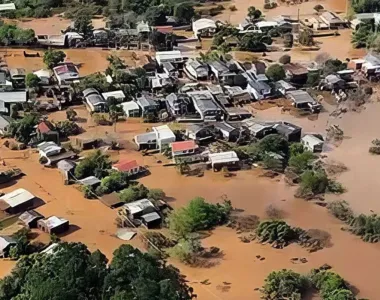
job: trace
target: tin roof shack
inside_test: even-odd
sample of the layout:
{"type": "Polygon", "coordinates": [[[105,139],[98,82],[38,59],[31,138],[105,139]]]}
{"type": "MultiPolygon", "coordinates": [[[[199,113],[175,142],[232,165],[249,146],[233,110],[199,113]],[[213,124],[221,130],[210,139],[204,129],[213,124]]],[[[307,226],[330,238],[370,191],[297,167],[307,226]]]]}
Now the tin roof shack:
{"type": "Polygon", "coordinates": [[[211,164],[213,170],[216,171],[222,169],[223,167],[232,168],[238,168],[239,166],[239,159],[235,151],[229,151],[227,152],[213,153],[209,154],[209,161],[211,164]]]}
{"type": "Polygon", "coordinates": [[[287,82],[283,80],[282,80],[275,82],[275,86],[278,92],[279,91],[283,96],[287,95],[288,92],[294,91],[297,89],[294,86],[287,82]]]}
{"type": "Polygon", "coordinates": [[[44,216],[34,210],[29,210],[27,211],[26,211],[19,216],[19,220],[24,223],[27,228],[37,228],[37,221],[44,218],[44,216]]]}
{"type": "Polygon", "coordinates": [[[222,118],[223,112],[222,110],[217,104],[214,100],[212,94],[208,91],[195,91],[191,92],[188,92],[187,95],[190,96],[193,102],[195,108],[198,113],[201,117],[202,120],[207,121],[216,121],[222,118]]]}
{"type": "Polygon", "coordinates": [[[8,257],[10,249],[12,246],[16,246],[16,240],[9,236],[0,236],[0,257],[4,258],[7,257],[8,257]]]}
{"type": "Polygon", "coordinates": [[[209,73],[209,69],[208,65],[201,62],[197,59],[190,59],[185,63],[185,67],[184,70],[186,74],[190,79],[195,80],[207,80],[208,78],[209,73]]]}
{"type": "Polygon", "coordinates": [[[162,51],[156,52],[156,60],[158,64],[158,65],[162,66],[164,62],[165,63],[169,63],[173,64],[173,66],[179,70],[182,70],[186,59],[179,50],[175,50],[171,51],[162,51]]]}
{"type": "Polygon", "coordinates": [[[160,228],[161,224],[161,219],[160,215],[156,212],[152,212],[141,216],[141,220],[143,225],[148,229],[156,228],[160,228]]]}
{"type": "Polygon", "coordinates": [[[299,84],[304,84],[307,82],[308,74],[309,70],[300,64],[296,63],[290,63],[283,65],[283,66],[288,80],[294,83],[299,84]]]}
{"type": "Polygon", "coordinates": [[[67,85],[77,80],[80,78],[78,69],[77,68],[73,63],[61,63],[61,64],[53,68],[53,72],[56,79],[59,85],[67,85]]]}
{"type": "Polygon", "coordinates": [[[56,216],[52,216],[50,217],[45,219],[41,219],[37,221],[37,227],[42,231],[51,234],[61,234],[69,230],[69,221],[63,218],[60,218],[56,216]]]}
{"type": "Polygon", "coordinates": [[[251,94],[247,91],[249,90],[243,90],[241,87],[237,86],[225,86],[225,88],[229,97],[234,105],[240,105],[248,103],[251,101],[251,94]]]}
{"type": "Polygon", "coordinates": [[[198,161],[200,160],[200,156],[196,154],[198,154],[199,147],[198,146],[195,142],[194,140],[186,140],[188,141],[184,141],[176,142],[171,144],[173,162],[176,163],[179,161],[185,161],[189,163],[193,162],[198,161]]]}
{"type": "Polygon", "coordinates": [[[59,135],[58,131],[56,131],[53,125],[48,121],[42,121],[37,125],[36,130],[36,137],[39,142],[43,141],[47,142],[48,141],[52,141],[56,143],[59,143],[59,135]]]}
{"type": "Polygon", "coordinates": [[[133,222],[136,220],[142,223],[148,228],[159,227],[161,224],[161,218],[158,214],[156,208],[150,200],[146,199],[142,199],[133,202],[124,204],[121,209],[121,213],[133,222]]]}
{"type": "Polygon", "coordinates": [[[25,69],[21,68],[13,68],[9,70],[10,74],[10,77],[14,88],[17,89],[22,89],[26,87],[25,83],[26,73],[25,69]]]}
{"type": "Polygon", "coordinates": [[[273,124],[273,128],[275,129],[277,133],[281,135],[289,142],[300,142],[301,138],[301,136],[302,128],[293,124],[286,122],[277,122],[273,124]]]}
{"type": "Polygon", "coordinates": [[[10,107],[11,108],[12,104],[21,103],[26,103],[28,100],[28,92],[26,91],[10,91],[6,92],[0,92],[0,112],[2,112],[8,115],[10,115],[11,111],[10,107]]]}
{"type": "Polygon", "coordinates": [[[120,104],[120,105],[125,113],[126,116],[129,117],[140,117],[141,115],[141,110],[139,105],[134,101],[130,101],[128,102],[124,102],[120,104]]]}
{"type": "Polygon", "coordinates": [[[240,129],[236,127],[235,128],[232,124],[225,122],[217,122],[213,124],[214,128],[220,132],[223,138],[224,139],[230,142],[235,142],[239,139],[240,133],[240,129]]]}
{"type": "Polygon", "coordinates": [[[134,176],[138,176],[143,174],[147,172],[147,171],[145,168],[138,164],[136,160],[129,160],[123,159],[125,160],[122,160],[112,166],[112,169],[117,170],[117,171],[127,173],[130,177],[134,176]]]}
{"type": "Polygon", "coordinates": [[[293,102],[292,105],[296,108],[303,110],[309,111],[312,113],[318,113],[321,111],[322,105],[319,103],[311,96],[305,91],[300,90],[296,90],[294,91],[289,91],[287,95],[289,99],[293,102]]]}
{"type": "Polygon", "coordinates": [[[334,74],[331,74],[327,76],[322,80],[321,84],[325,90],[333,90],[337,92],[338,91],[345,88],[345,81],[338,76],[334,74]]]}
{"type": "Polygon", "coordinates": [[[194,110],[190,97],[185,94],[178,94],[172,93],[167,96],[166,97],[166,103],[167,109],[172,116],[181,116],[186,114],[192,110],[194,110]],[[193,109],[191,109],[190,105],[191,105],[193,109]]]}
{"type": "Polygon", "coordinates": [[[34,204],[34,199],[35,201],[36,197],[28,191],[22,188],[20,188],[15,190],[0,197],[0,209],[5,212],[11,214],[16,214],[22,212],[23,212],[29,208],[32,208],[34,204]]]}
{"type": "Polygon", "coordinates": [[[102,112],[106,112],[108,111],[108,107],[106,102],[97,90],[93,88],[88,88],[83,91],[83,95],[85,100],[87,109],[91,112],[97,112],[95,113],[102,112]]]}
{"type": "Polygon", "coordinates": [[[226,116],[227,121],[236,121],[248,119],[252,117],[252,114],[247,110],[243,108],[237,107],[227,107],[229,108],[225,108],[227,117],[226,116]]]}
{"type": "Polygon", "coordinates": [[[214,132],[213,127],[209,125],[199,124],[188,124],[186,128],[185,136],[191,139],[196,141],[198,143],[208,142],[214,140],[215,136],[214,132]]]}
{"type": "Polygon", "coordinates": [[[327,11],[325,13],[324,11],[320,17],[321,20],[326,23],[329,27],[330,28],[334,28],[345,27],[347,26],[347,22],[343,20],[333,12],[327,11]]]}
{"type": "Polygon", "coordinates": [[[318,137],[314,135],[310,134],[306,134],[303,138],[302,136],[301,142],[304,146],[306,148],[310,151],[314,153],[318,152],[322,152],[324,143],[324,141],[318,137]]]}
{"type": "Polygon", "coordinates": [[[113,209],[119,207],[124,204],[124,202],[120,200],[119,194],[116,192],[112,192],[112,193],[101,196],[99,199],[103,204],[113,209]]]}
{"type": "Polygon", "coordinates": [[[272,89],[271,88],[268,84],[263,81],[252,80],[248,80],[248,83],[246,89],[249,92],[253,99],[257,100],[261,100],[270,97],[272,93],[272,89]]]}
{"type": "Polygon", "coordinates": [[[68,160],[62,160],[57,163],[57,167],[62,175],[65,186],[66,184],[67,186],[70,182],[70,180],[74,179],[73,174],[76,166],[75,162],[68,160]]]}
{"type": "Polygon", "coordinates": [[[79,180],[78,179],[78,183],[82,185],[87,187],[91,187],[95,188],[99,185],[101,184],[101,180],[100,180],[94,176],[90,176],[83,179],[79,180]]]}
{"type": "Polygon", "coordinates": [[[196,37],[211,37],[215,34],[217,26],[214,20],[203,18],[193,21],[192,26],[195,38],[196,37]]]}
{"type": "Polygon", "coordinates": [[[126,99],[124,92],[122,90],[118,90],[116,91],[106,92],[101,94],[104,100],[105,99],[107,101],[109,97],[114,97],[117,101],[121,102],[125,101],[125,97],[126,99]]]}
{"type": "Polygon", "coordinates": [[[253,118],[242,121],[243,125],[243,126],[247,127],[251,134],[253,136],[258,139],[264,138],[266,136],[270,134],[273,134],[277,132],[276,129],[274,129],[272,124],[267,124],[264,122],[255,121],[253,118]]]}
{"type": "Polygon", "coordinates": [[[159,108],[159,104],[155,101],[153,97],[148,94],[143,94],[139,97],[137,97],[136,101],[137,103],[140,107],[142,111],[142,115],[145,116],[149,115],[150,114],[156,114],[159,108]]]}
{"type": "Polygon", "coordinates": [[[153,130],[154,131],[134,136],[134,140],[140,150],[145,149],[157,149],[161,152],[166,145],[168,145],[176,140],[176,137],[170,128],[166,125],[161,125],[163,126],[153,127],[153,130]]]}

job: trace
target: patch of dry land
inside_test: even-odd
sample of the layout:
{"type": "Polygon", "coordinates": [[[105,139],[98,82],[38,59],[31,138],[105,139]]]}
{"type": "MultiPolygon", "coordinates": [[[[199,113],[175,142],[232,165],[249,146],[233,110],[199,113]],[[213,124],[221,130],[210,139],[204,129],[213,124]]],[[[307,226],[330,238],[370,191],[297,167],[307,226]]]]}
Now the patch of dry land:
{"type": "MultiPolygon", "coordinates": [[[[171,199],[170,204],[177,208],[182,206],[196,196],[201,196],[212,202],[217,202],[226,194],[236,208],[243,209],[246,213],[265,217],[265,208],[271,203],[284,210],[287,223],[307,229],[319,229],[331,233],[331,246],[312,254],[297,245],[292,245],[280,250],[253,242],[248,244],[242,243],[233,229],[221,227],[213,231],[211,236],[203,240],[204,246],[214,246],[223,249],[224,257],[217,265],[209,268],[192,268],[170,260],[185,274],[201,300],[216,299],[230,300],[235,299],[259,299],[260,295],[254,289],[261,286],[265,277],[272,271],[287,268],[302,272],[306,272],[325,263],[329,264],[358,290],[360,297],[375,299],[380,292],[376,274],[379,268],[380,245],[365,243],[358,238],[340,229],[342,224],[328,214],[326,209],[303,200],[293,198],[294,188],[287,186],[281,178],[271,179],[259,176],[260,171],[254,170],[237,172],[235,177],[225,178],[220,173],[206,172],[203,178],[182,176],[172,167],[165,167],[156,161],[162,156],[144,156],[134,150],[130,141],[135,134],[146,131],[152,124],[141,123],[139,119],[118,123],[115,133],[112,127],[95,127],[83,107],[75,108],[82,120],[81,126],[87,131],[83,135],[88,137],[110,135],[123,141],[127,145],[124,150],[110,152],[113,159],[126,158],[137,159],[140,164],[149,166],[151,175],[138,180],[150,188],[162,188],[171,199]],[[293,264],[290,260],[294,257],[304,257],[309,261],[304,264],[293,264]],[[223,282],[230,282],[229,289],[225,288],[223,282]],[[206,279],[210,280],[208,285],[200,284],[206,279]],[[257,254],[266,259],[257,259],[257,254]]],[[[38,162],[38,154],[30,151],[12,151],[2,146],[0,152],[7,165],[21,168],[26,175],[14,185],[2,188],[5,193],[22,186],[44,200],[46,204],[36,209],[45,216],[56,215],[67,218],[75,228],[61,238],[65,241],[84,242],[92,250],[99,249],[109,257],[118,246],[124,242],[114,237],[116,211],[108,208],[96,200],[86,200],[74,186],[64,186],[58,170],[44,168],[38,162]]],[[[350,170],[338,178],[349,190],[342,197],[348,201],[356,211],[368,212],[369,208],[380,213],[380,205],[377,199],[380,191],[376,181],[378,177],[378,157],[368,155],[368,145],[373,138],[377,137],[377,124],[380,111],[380,104],[373,103],[360,113],[347,113],[342,119],[331,119],[328,112],[335,108],[325,103],[326,111],[320,114],[317,120],[313,121],[306,118],[296,118],[286,113],[282,114],[281,109],[276,107],[265,110],[254,111],[258,118],[287,120],[303,126],[305,132],[323,132],[328,123],[341,125],[347,137],[338,148],[332,147],[326,154],[331,158],[346,164],[350,170]]],[[[5,276],[11,269],[14,262],[0,261],[1,274],[5,276]]],[[[64,111],[50,114],[49,119],[59,120],[65,118],[64,111]]],[[[137,247],[142,246],[138,237],[128,242],[137,247]]],[[[41,234],[41,239],[46,238],[41,234]]]]}

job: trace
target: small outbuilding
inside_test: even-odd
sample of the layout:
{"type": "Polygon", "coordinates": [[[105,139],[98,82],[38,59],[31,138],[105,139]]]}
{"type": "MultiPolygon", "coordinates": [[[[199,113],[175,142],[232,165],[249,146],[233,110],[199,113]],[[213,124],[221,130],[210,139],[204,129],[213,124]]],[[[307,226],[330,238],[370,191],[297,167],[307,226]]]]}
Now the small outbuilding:
{"type": "Polygon", "coordinates": [[[128,216],[132,218],[132,219],[141,218],[141,216],[154,212],[156,212],[156,208],[155,207],[151,201],[147,199],[143,199],[124,204],[122,208],[128,216]]]}
{"type": "Polygon", "coordinates": [[[226,166],[227,167],[237,167],[239,162],[239,159],[235,151],[227,151],[229,152],[225,152],[215,153],[209,154],[209,160],[214,171],[222,168],[226,166]]]}
{"type": "Polygon", "coordinates": [[[26,211],[19,216],[19,220],[24,223],[27,228],[36,228],[38,220],[42,219],[45,217],[42,215],[34,210],[30,210],[26,211]]]}
{"type": "Polygon", "coordinates": [[[84,186],[94,187],[98,186],[101,182],[101,180],[100,180],[94,176],[90,176],[83,179],[79,180],[78,179],[78,183],[84,186]]]}
{"type": "Polygon", "coordinates": [[[230,142],[235,142],[238,140],[240,133],[240,129],[234,126],[229,123],[225,122],[217,122],[213,124],[215,129],[217,129],[221,134],[224,139],[230,142]]]}
{"type": "Polygon", "coordinates": [[[121,90],[116,90],[118,91],[114,91],[102,93],[103,98],[104,98],[107,102],[108,98],[113,97],[120,102],[124,101],[125,99],[125,95],[123,91],[121,90]]]}
{"type": "Polygon", "coordinates": [[[28,208],[32,208],[36,197],[31,193],[23,188],[20,188],[15,190],[0,197],[0,210],[4,211],[10,214],[14,214],[26,211],[28,208]]]}
{"type": "Polygon", "coordinates": [[[148,229],[155,228],[159,228],[161,225],[161,219],[160,215],[156,212],[152,212],[141,216],[141,220],[143,225],[148,229]]]}
{"type": "Polygon", "coordinates": [[[308,134],[303,137],[302,136],[301,142],[304,146],[306,148],[310,151],[314,153],[317,152],[322,152],[324,143],[324,141],[316,136],[311,134],[308,134]]]}
{"type": "Polygon", "coordinates": [[[65,186],[66,185],[68,185],[70,181],[70,179],[73,179],[73,174],[76,166],[75,162],[68,160],[62,160],[57,163],[57,167],[61,173],[64,181],[65,186]]]}
{"type": "Polygon", "coordinates": [[[60,234],[68,230],[69,228],[69,221],[63,218],[60,218],[56,216],[51,216],[51,217],[44,219],[42,219],[38,220],[37,225],[38,229],[39,229],[44,232],[51,234],[60,234]]]}
{"type": "Polygon", "coordinates": [[[3,258],[8,256],[9,255],[9,251],[11,247],[16,245],[16,240],[9,236],[0,236],[0,257],[2,257],[3,258]]]}
{"type": "Polygon", "coordinates": [[[112,192],[112,193],[104,195],[98,199],[103,203],[103,204],[111,208],[116,208],[122,205],[124,202],[120,200],[118,193],[114,192],[112,192]]]}
{"type": "Polygon", "coordinates": [[[127,117],[140,117],[141,115],[140,110],[140,106],[134,101],[131,101],[127,102],[121,103],[121,106],[127,117]]]}

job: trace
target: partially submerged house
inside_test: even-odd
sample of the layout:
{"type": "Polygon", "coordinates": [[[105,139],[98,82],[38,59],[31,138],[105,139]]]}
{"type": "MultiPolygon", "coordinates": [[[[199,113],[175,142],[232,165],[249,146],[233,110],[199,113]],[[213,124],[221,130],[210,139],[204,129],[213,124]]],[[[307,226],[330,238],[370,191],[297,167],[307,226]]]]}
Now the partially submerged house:
{"type": "Polygon", "coordinates": [[[87,177],[77,181],[80,185],[82,185],[86,187],[90,187],[95,188],[101,184],[101,180],[94,176],[89,176],[87,177]]]}
{"type": "Polygon", "coordinates": [[[185,58],[179,50],[175,50],[171,51],[162,51],[156,52],[156,60],[159,66],[166,62],[173,64],[177,69],[182,69],[183,65],[184,64],[186,59],[185,58]]]}
{"type": "Polygon", "coordinates": [[[223,139],[230,142],[236,142],[238,139],[240,135],[240,129],[236,127],[229,123],[225,122],[217,122],[213,124],[214,128],[220,132],[223,139]]]}
{"type": "Polygon", "coordinates": [[[105,205],[111,208],[115,208],[120,206],[125,202],[121,201],[121,200],[118,193],[116,192],[111,192],[113,193],[103,195],[103,196],[98,199],[105,205]]]}
{"type": "Polygon", "coordinates": [[[308,135],[303,136],[301,140],[302,145],[308,150],[314,153],[317,152],[322,152],[323,148],[324,142],[323,140],[316,136],[311,134],[306,134],[308,135]]]}
{"type": "Polygon", "coordinates": [[[200,124],[188,124],[186,127],[185,136],[191,139],[200,143],[205,142],[207,142],[213,140],[215,136],[214,137],[213,127],[208,125],[200,124]]]}
{"type": "Polygon", "coordinates": [[[8,115],[10,115],[11,111],[10,107],[14,104],[20,104],[27,103],[28,99],[28,92],[26,91],[6,91],[4,92],[0,92],[0,112],[2,112],[8,115]]]}
{"type": "Polygon", "coordinates": [[[161,226],[161,217],[157,212],[156,208],[150,200],[146,199],[142,199],[133,202],[127,203],[122,206],[122,212],[131,220],[139,220],[148,228],[152,228],[161,226]]]}
{"type": "Polygon", "coordinates": [[[148,114],[153,114],[157,113],[158,109],[159,109],[159,105],[151,95],[147,94],[143,94],[136,98],[136,101],[139,106],[140,106],[142,113],[143,116],[150,115],[148,114]]]}
{"type": "Polygon", "coordinates": [[[52,216],[50,217],[45,219],[41,219],[37,221],[37,227],[42,231],[51,234],[61,234],[68,230],[69,228],[69,221],[63,218],[61,218],[56,216],[52,216]]]}
{"type": "Polygon", "coordinates": [[[192,26],[193,31],[195,37],[211,37],[215,34],[217,26],[214,20],[203,18],[193,21],[192,26]]]}
{"type": "Polygon", "coordinates": [[[185,115],[188,111],[189,104],[191,103],[191,100],[189,96],[185,94],[178,94],[172,93],[167,96],[166,97],[166,103],[167,109],[170,114],[174,116],[180,116],[185,115]]]}
{"type": "Polygon", "coordinates": [[[329,74],[331,75],[326,76],[324,80],[322,80],[321,84],[322,84],[324,89],[338,91],[342,89],[344,89],[345,85],[346,84],[344,80],[339,77],[340,76],[333,74],[329,74]]]}
{"type": "Polygon", "coordinates": [[[252,119],[242,120],[243,126],[247,127],[251,134],[253,136],[258,139],[264,138],[267,135],[276,133],[277,131],[274,129],[272,124],[268,124],[264,122],[256,121],[255,119],[251,118],[252,119]]]}
{"type": "Polygon", "coordinates": [[[62,160],[57,163],[57,167],[61,174],[63,178],[64,184],[67,185],[69,184],[71,179],[74,179],[74,176],[73,176],[76,165],[76,163],[72,161],[68,160],[62,160]]]}
{"type": "Polygon", "coordinates": [[[197,154],[199,148],[197,144],[196,144],[194,140],[186,140],[188,141],[183,141],[171,143],[171,147],[173,160],[175,163],[180,160],[182,161],[191,162],[197,161],[200,159],[199,155],[194,155],[197,154]]]}
{"type": "Polygon", "coordinates": [[[117,163],[112,166],[112,169],[121,172],[128,174],[128,176],[135,176],[140,175],[146,172],[147,170],[142,166],[138,164],[136,160],[131,160],[123,159],[125,160],[121,160],[117,163]]]}
{"type": "Polygon", "coordinates": [[[303,84],[307,82],[308,74],[309,73],[308,69],[301,65],[302,64],[294,63],[290,63],[283,65],[283,66],[288,80],[294,83],[303,84]]]}
{"type": "Polygon", "coordinates": [[[116,99],[117,101],[122,102],[124,101],[126,97],[123,91],[121,90],[116,90],[118,91],[114,91],[106,92],[101,94],[104,100],[105,99],[107,102],[108,98],[112,97],[116,99]]]}
{"type": "Polygon", "coordinates": [[[28,210],[21,214],[18,219],[28,228],[36,228],[38,220],[42,219],[45,217],[42,215],[34,210],[28,210]]]}
{"type": "Polygon", "coordinates": [[[256,100],[261,100],[270,97],[272,93],[272,89],[271,88],[267,83],[263,81],[253,80],[248,80],[248,83],[246,88],[247,92],[249,92],[252,98],[256,100]]]}
{"type": "Polygon", "coordinates": [[[347,25],[347,21],[342,20],[338,15],[333,12],[329,11],[325,11],[327,12],[323,12],[320,18],[329,28],[335,28],[344,27],[347,25]]]}
{"type": "Polygon", "coordinates": [[[127,101],[129,102],[124,102],[119,105],[123,108],[124,113],[125,112],[126,117],[140,117],[141,115],[141,110],[139,105],[134,101],[127,101]]]}
{"type": "Polygon", "coordinates": [[[0,197],[0,210],[7,212],[5,213],[14,214],[19,213],[24,211],[33,207],[35,198],[36,198],[33,194],[26,190],[22,188],[20,188],[15,190],[0,197]]]}
{"type": "Polygon", "coordinates": [[[275,129],[277,133],[284,137],[288,142],[300,142],[301,138],[301,136],[302,128],[296,125],[286,122],[274,122],[273,124],[273,128],[275,129]]]}
{"type": "Polygon", "coordinates": [[[296,91],[291,91],[287,93],[288,98],[292,101],[293,106],[299,109],[305,110],[309,111],[313,113],[319,113],[322,107],[321,104],[316,101],[312,96],[305,91],[299,90],[294,90],[296,91]]]}
{"type": "Polygon", "coordinates": [[[165,146],[169,146],[173,141],[175,143],[176,137],[171,129],[166,125],[162,125],[157,127],[153,127],[153,131],[151,132],[141,134],[134,137],[134,140],[140,150],[145,149],[156,149],[162,151],[165,146]]]}
{"type": "Polygon", "coordinates": [[[25,82],[26,77],[26,73],[25,69],[21,68],[13,68],[9,70],[11,81],[13,85],[13,87],[17,89],[26,87],[25,82]]]}
{"type": "Polygon", "coordinates": [[[229,97],[229,98],[234,105],[238,105],[245,104],[250,102],[252,98],[251,95],[248,90],[245,90],[243,89],[239,86],[225,86],[225,89],[229,97]]]}
{"type": "Polygon", "coordinates": [[[197,80],[207,80],[208,78],[209,72],[209,68],[207,64],[203,63],[197,59],[190,59],[185,63],[185,67],[184,69],[186,74],[187,74],[190,79],[197,80]]]}
{"type": "Polygon", "coordinates": [[[217,104],[214,100],[212,94],[208,91],[194,91],[192,92],[188,92],[187,95],[192,99],[194,106],[196,110],[200,116],[201,120],[206,121],[216,121],[222,118],[223,112],[222,110],[217,104]]]}
{"type": "Polygon", "coordinates": [[[218,170],[224,167],[228,167],[229,168],[233,167],[234,168],[238,167],[239,163],[239,159],[235,151],[227,151],[229,152],[211,153],[209,155],[209,161],[211,165],[213,170],[218,170]]]}
{"type": "Polygon", "coordinates": [[[9,236],[0,236],[0,257],[4,258],[7,257],[12,246],[16,246],[16,244],[17,244],[15,239],[9,236]]]}
{"type": "Polygon", "coordinates": [[[294,91],[297,89],[294,86],[287,82],[283,80],[279,80],[281,81],[277,81],[275,84],[277,91],[279,91],[282,95],[286,96],[288,92],[294,91]]]}
{"type": "Polygon", "coordinates": [[[37,150],[38,148],[40,157],[48,157],[56,155],[60,153],[64,149],[56,144],[56,143],[52,141],[47,141],[49,142],[43,142],[37,145],[37,150]]]}
{"type": "Polygon", "coordinates": [[[51,141],[57,143],[59,143],[59,135],[58,131],[56,131],[53,125],[48,121],[44,120],[39,123],[36,128],[36,138],[38,142],[44,141],[46,142],[51,141]]]}
{"type": "Polygon", "coordinates": [[[68,85],[80,79],[78,68],[72,63],[61,63],[61,64],[53,68],[53,73],[59,85],[68,85]]]}
{"type": "Polygon", "coordinates": [[[107,103],[97,90],[93,88],[88,88],[83,91],[83,96],[85,100],[87,108],[91,112],[99,113],[100,112],[106,112],[108,109],[107,103]]]}

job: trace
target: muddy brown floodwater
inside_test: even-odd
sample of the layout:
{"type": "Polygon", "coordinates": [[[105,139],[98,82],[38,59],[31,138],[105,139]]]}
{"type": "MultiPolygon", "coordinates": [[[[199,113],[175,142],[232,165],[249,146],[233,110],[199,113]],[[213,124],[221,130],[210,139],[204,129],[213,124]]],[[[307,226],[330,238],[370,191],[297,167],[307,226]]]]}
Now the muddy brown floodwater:
{"type": "MultiPolygon", "coordinates": [[[[168,196],[171,205],[178,207],[185,205],[194,197],[200,196],[214,203],[220,201],[224,194],[232,201],[234,207],[244,210],[244,213],[265,217],[265,208],[271,203],[284,210],[286,219],[290,224],[307,229],[318,229],[328,232],[331,236],[331,246],[312,254],[297,245],[291,245],[281,250],[272,249],[269,245],[261,245],[254,242],[247,244],[240,242],[235,231],[229,228],[221,227],[213,231],[212,235],[202,241],[205,246],[213,246],[221,248],[225,256],[215,266],[207,268],[192,268],[171,260],[187,277],[189,284],[193,286],[200,300],[218,299],[229,300],[259,299],[261,295],[253,289],[262,286],[265,277],[272,271],[287,268],[306,273],[312,268],[327,263],[353,285],[359,296],[374,299],[380,294],[380,287],[377,282],[377,274],[380,267],[380,245],[363,243],[359,238],[341,230],[342,224],[327,213],[326,209],[293,197],[294,188],[287,186],[281,178],[270,179],[258,176],[260,171],[254,170],[237,172],[235,177],[225,179],[221,174],[207,171],[202,178],[180,176],[174,168],[164,166],[157,162],[160,156],[143,156],[128,146],[127,149],[112,153],[113,158],[136,158],[140,163],[149,166],[151,174],[139,181],[151,188],[162,188],[168,196]],[[309,261],[304,264],[291,264],[292,257],[305,257],[309,261]],[[261,255],[265,260],[258,260],[255,255],[261,255]],[[208,278],[209,285],[200,284],[208,278]]],[[[2,147],[0,153],[8,165],[19,167],[27,174],[14,185],[3,189],[6,193],[18,187],[24,187],[45,201],[45,205],[36,209],[46,216],[55,215],[67,218],[74,226],[71,232],[61,238],[66,241],[84,242],[91,250],[99,249],[111,259],[113,251],[124,242],[119,240],[113,236],[116,229],[114,222],[116,211],[112,210],[95,200],[86,200],[74,186],[64,186],[59,172],[54,169],[46,169],[39,165],[36,153],[27,154],[11,151],[2,147]],[[30,155],[26,160],[24,155],[30,155]]],[[[321,113],[317,121],[311,121],[305,118],[295,118],[287,114],[281,114],[280,108],[273,108],[263,111],[257,111],[257,117],[269,119],[281,119],[291,121],[302,126],[305,132],[323,132],[327,122],[340,123],[348,137],[338,148],[332,148],[328,155],[346,164],[351,169],[338,178],[349,190],[341,197],[348,200],[355,209],[366,211],[370,208],[380,212],[380,206],[377,202],[376,195],[378,188],[376,184],[378,159],[368,154],[368,144],[376,135],[380,104],[374,103],[361,113],[349,113],[341,119],[329,119],[329,111],[335,108],[326,104],[326,112],[321,113]]],[[[139,119],[118,124],[114,133],[112,127],[94,127],[84,109],[76,108],[86,131],[83,135],[88,136],[114,135],[127,144],[136,133],[143,132],[153,125],[140,123],[139,119]]],[[[0,261],[0,275],[7,274],[15,263],[7,261],[0,261]]],[[[65,112],[57,112],[50,115],[51,119],[57,120],[65,118],[65,112]]],[[[141,248],[140,240],[136,238],[129,243],[141,248]]]]}

